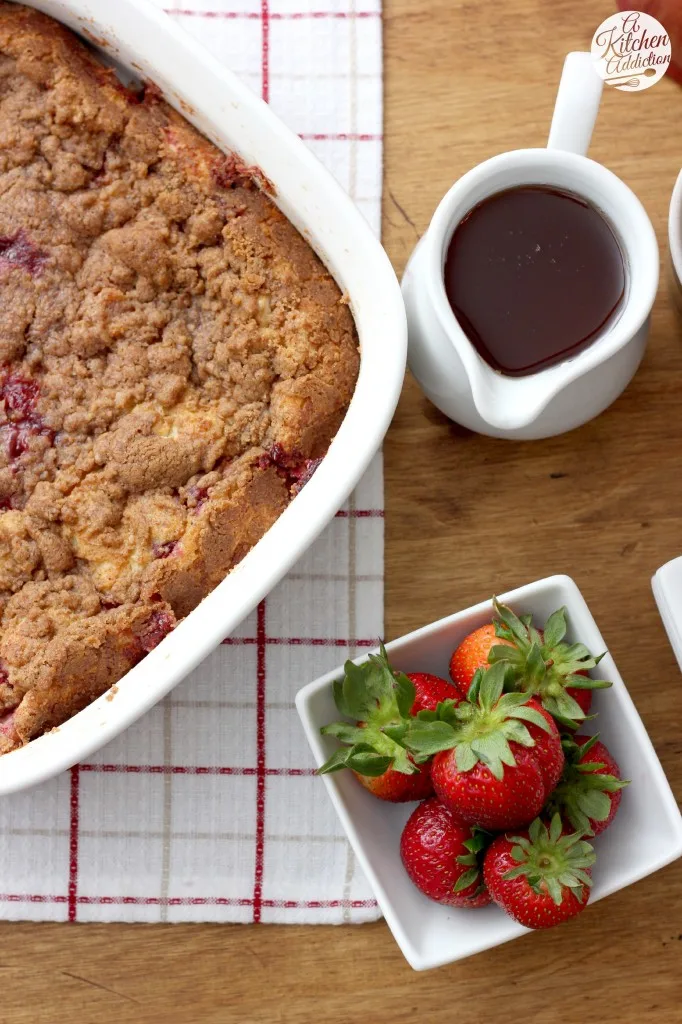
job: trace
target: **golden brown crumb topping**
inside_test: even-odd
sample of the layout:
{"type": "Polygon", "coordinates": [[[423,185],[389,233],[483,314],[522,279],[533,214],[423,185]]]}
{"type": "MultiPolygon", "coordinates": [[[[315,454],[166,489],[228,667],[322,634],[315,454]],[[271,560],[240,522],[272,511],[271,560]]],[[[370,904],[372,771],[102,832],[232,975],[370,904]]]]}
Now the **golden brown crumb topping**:
{"type": "Polygon", "coordinates": [[[233,157],[220,153],[151,90],[134,97],[65,28],[32,10],[0,2],[0,482],[0,714],[0,753],[62,721],[113,684],[209,592],[270,526],[314,469],[343,419],[358,372],[357,340],[351,316],[335,283],[307,244],[233,157]]]}

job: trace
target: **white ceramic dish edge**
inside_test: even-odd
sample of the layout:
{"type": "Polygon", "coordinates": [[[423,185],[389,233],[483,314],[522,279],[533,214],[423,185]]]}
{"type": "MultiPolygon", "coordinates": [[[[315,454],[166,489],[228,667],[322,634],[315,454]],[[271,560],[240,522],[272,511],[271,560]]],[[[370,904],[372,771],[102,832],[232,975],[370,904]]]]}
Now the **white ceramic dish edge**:
{"type": "MultiPolygon", "coordinates": [[[[455,941],[456,922],[444,925],[431,949],[414,936],[421,930],[408,927],[406,920],[410,915],[395,897],[391,897],[365,846],[365,839],[360,833],[349,807],[348,794],[339,775],[326,775],[321,777],[362,869],[371,885],[382,913],[405,957],[415,970],[430,969],[476,953],[523,935],[527,930],[493,908],[482,910],[453,912],[459,915],[471,914],[475,918],[476,934],[467,945],[455,941]],[[493,915],[490,925],[483,915],[493,915]]],[[[613,690],[597,691],[616,699],[638,757],[644,762],[642,772],[657,797],[670,834],[668,845],[647,858],[618,869],[608,878],[604,872],[596,876],[591,904],[663,867],[682,856],[682,816],[647,732],[611,656],[607,653],[600,665],[600,675],[613,681],[613,690]]],[[[530,609],[538,616],[537,603],[552,602],[554,608],[566,603],[572,635],[581,637],[593,651],[604,651],[606,647],[592,615],[578,587],[569,576],[556,575],[524,586],[500,596],[502,601],[518,609],[530,609]]],[[[425,662],[423,652],[411,658],[408,652],[425,640],[428,648],[433,648],[433,638],[458,626],[461,636],[490,619],[490,601],[485,601],[430,624],[387,644],[386,648],[396,666],[406,671],[444,672],[443,665],[425,662]]],[[[323,694],[327,697],[327,714],[334,715],[330,683],[340,675],[337,669],[302,688],[296,696],[296,706],[316,763],[320,766],[326,759],[336,742],[319,734],[320,723],[310,705],[323,694]]],[[[449,909],[433,904],[414,890],[405,875],[403,881],[421,917],[421,925],[434,914],[434,927],[440,927],[449,909]]],[[[396,849],[388,856],[382,847],[382,872],[403,872],[396,849]]],[[[365,803],[377,801],[360,789],[351,777],[345,780],[365,803]]],[[[617,834],[613,830],[628,823],[622,808],[618,819],[609,831],[611,837],[617,834]]],[[[388,814],[406,816],[414,805],[403,805],[405,812],[393,805],[388,814]]],[[[391,839],[397,841],[396,822],[392,820],[391,839]]],[[[622,768],[625,763],[621,753],[616,749],[622,768]]],[[[394,876],[388,884],[396,891],[394,876]]],[[[366,660],[369,651],[355,662],[366,660]]],[[[606,718],[602,717],[601,727],[605,728],[606,718]]]]}
{"type": "Polygon", "coordinates": [[[682,289],[682,171],[679,172],[673,191],[669,210],[668,229],[669,246],[673,270],[677,279],[678,289],[682,289]]]}
{"type": "Polygon", "coordinates": [[[352,201],[298,138],[232,74],[161,11],[144,0],[33,0],[30,5],[60,20],[104,48],[106,55],[156,83],[175,107],[222,149],[233,150],[248,164],[258,166],[277,189],[276,203],[314,247],[349,297],[363,351],[359,376],[352,403],[327,455],[312,480],[255,547],[229,575],[164,641],[118,683],[115,693],[104,695],[61,727],[0,758],[0,796],[32,786],[70,767],[115,737],[166,694],[239,624],[296,561],[344,502],[380,446],[395,409],[403,381],[406,355],[406,322],[399,286],[386,254],[352,201]]]}

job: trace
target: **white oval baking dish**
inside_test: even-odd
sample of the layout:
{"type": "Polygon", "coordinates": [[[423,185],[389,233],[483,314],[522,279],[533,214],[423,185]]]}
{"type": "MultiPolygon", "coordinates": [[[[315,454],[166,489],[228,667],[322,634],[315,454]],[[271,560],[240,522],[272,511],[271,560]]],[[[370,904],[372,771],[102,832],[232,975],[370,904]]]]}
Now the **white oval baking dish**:
{"type": "Polygon", "coordinates": [[[290,568],[344,502],[382,442],[400,395],[406,360],[406,320],[399,285],[386,254],[352,201],[298,138],[256,96],[162,12],[142,0],[30,0],[28,4],[65,23],[137,75],[155,82],[173,106],[222,149],[235,151],[249,165],[256,165],[275,186],[277,205],[311,243],[350,300],[361,343],[361,365],[356,389],[345,419],[316,474],[267,533],[228,576],[165,640],[119,682],[113,699],[100,698],[61,727],[0,758],[0,796],[31,786],[68,768],[110,740],[156,703],[233,630],[290,568]]]}

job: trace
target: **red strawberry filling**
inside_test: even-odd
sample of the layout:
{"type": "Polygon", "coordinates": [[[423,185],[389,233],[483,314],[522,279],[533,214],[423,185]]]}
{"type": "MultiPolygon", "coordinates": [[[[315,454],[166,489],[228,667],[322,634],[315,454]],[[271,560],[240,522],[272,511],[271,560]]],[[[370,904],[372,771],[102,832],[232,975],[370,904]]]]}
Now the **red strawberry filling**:
{"type": "Polygon", "coordinates": [[[15,711],[13,710],[0,715],[0,736],[4,736],[9,738],[14,739],[14,727],[15,711]]]}
{"type": "Polygon", "coordinates": [[[193,485],[187,489],[188,504],[191,508],[193,512],[197,512],[202,506],[208,498],[208,489],[204,487],[193,485]]]}
{"type": "Polygon", "coordinates": [[[312,477],[322,461],[322,457],[317,459],[309,459],[290,472],[295,482],[291,485],[291,490],[294,495],[299,493],[305,485],[312,477]]]}
{"type": "Polygon", "coordinates": [[[322,461],[322,457],[314,459],[304,459],[297,453],[288,453],[281,444],[275,443],[270,448],[267,455],[261,456],[258,462],[259,467],[265,469],[271,464],[275,465],[281,477],[286,480],[288,486],[293,496],[297,495],[312,477],[322,461]]]}
{"type": "Polygon", "coordinates": [[[44,436],[49,438],[51,444],[54,436],[51,429],[34,422],[21,425],[11,425],[1,428],[10,459],[16,460],[28,449],[30,438],[36,436],[44,436]]]}
{"type": "Polygon", "coordinates": [[[12,267],[21,267],[31,274],[36,276],[40,274],[49,255],[38,248],[30,239],[22,228],[16,234],[9,236],[0,236],[0,264],[12,267]]]}
{"type": "Polygon", "coordinates": [[[269,455],[272,461],[280,468],[288,468],[291,463],[292,456],[286,452],[282,445],[276,442],[269,448],[269,455]]]}
{"type": "Polygon", "coordinates": [[[172,555],[178,546],[178,542],[174,540],[164,542],[154,542],[152,545],[152,551],[155,559],[165,559],[172,555]]]}
{"type": "Polygon", "coordinates": [[[148,653],[156,647],[172,630],[174,626],[173,620],[169,613],[160,610],[153,613],[148,621],[138,635],[137,640],[144,653],[148,653]]]}
{"type": "Polygon", "coordinates": [[[4,400],[7,414],[10,419],[22,421],[27,418],[33,413],[39,394],[39,386],[37,381],[16,376],[8,375],[2,384],[2,396],[4,400]]]}
{"type": "MultiPolygon", "coordinates": [[[[14,462],[27,450],[31,437],[40,436],[47,437],[52,445],[54,438],[54,431],[46,425],[35,409],[41,389],[37,381],[11,374],[7,374],[0,385],[0,395],[4,403],[7,422],[0,427],[0,435],[5,444],[9,458],[14,462]]],[[[11,498],[3,498],[0,507],[11,508],[11,498]]]]}
{"type": "Polygon", "coordinates": [[[212,175],[216,184],[221,188],[228,190],[234,189],[244,184],[246,179],[245,175],[247,170],[236,155],[232,154],[221,156],[215,163],[212,169],[212,175]]]}

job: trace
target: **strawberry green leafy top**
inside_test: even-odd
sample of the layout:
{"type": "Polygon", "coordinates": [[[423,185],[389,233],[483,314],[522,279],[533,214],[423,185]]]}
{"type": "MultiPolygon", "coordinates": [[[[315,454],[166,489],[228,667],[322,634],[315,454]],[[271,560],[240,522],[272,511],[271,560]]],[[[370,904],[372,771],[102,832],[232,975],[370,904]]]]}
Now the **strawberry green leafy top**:
{"type": "Polygon", "coordinates": [[[539,895],[546,891],[556,906],[562,905],[565,890],[571,890],[577,898],[581,899],[585,888],[591,887],[592,881],[589,871],[596,859],[593,847],[580,833],[564,835],[561,817],[557,814],[553,816],[549,829],[538,817],[529,825],[528,836],[510,836],[510,842],[514,844],[511,850],[511,857],[517,864],[503,875],[506,881],[524,876],[533,891],[539,895]]]}
{"type": "Polygon", "coordinates": [[[342,721],[334,722],[322,728],[322,734],[333,736],[349,746],[338,749],[318,770],[319,774],[334,772],[348,767],[363,775],[378,777],[390,767],[403,774],[413,774],[418,770],[401,741],[408,727],[410,713],[415,697],[415,686],[405,674],[390,667],[384,645],[380,644],[380,654],[371,654],[365,663],[356,665],[350,660],[345,663],[343,679],[333,681],[333,696],[338,711],[360,725],[342,721]]]}
{"type": "Polygon", "coordinates": [[[565,757],[565,765],[562,776],[547,805],[547,811],[551,813],[558,812],[578,831],[591,835],[594,829],[593,824],[607,821],[611,813],[613,796],[630,783],[605,770],[609,766],[604,761],[583,760],[599,741],[598,733],[579,745],[571,736],[562,736],[562,746],[565,757]]]}
{"type": "Polygon", "coordinates": [[[574,728],[585,718],[585,714],[566,688],[597,689],[611,687],[611,682],[604,680],[596,680],[582,674],[597,666],[604,654],[595,658],[583,643],[565,643],[567,628],[565,607],[556,611],[549,617],[542,634],[534,627],[530,615],[517,616],[511,609],[493,599],[493,606],[499,618],[494,621],[496,635],[507,643],[491,647],[488,658],[491,665],[502,662],[509,666],[514,680],[514,688],[536,695],[550,714],[565,725],[574,728]]]}
{"type": "Polygon", "coordinates": [[[509,669],[505,663],[500,662],[485,671],[476,673],[466,700],[459,703],[448,701],[441,702],[435,711],[420,711],[403,735],[402,740],[418,762],[426,759],[441,751],[454,749],[457,768],[460,772],[468,772],[479,762],[485,764],[497,779],[502,779],[505,765],[513,768],[516,764],[510,740],[524,747],[535,747],[535,742],[524,722],[530,722],[549,734],[551,727],[538,709],[526,706],[531,699],[531,693],[515,692],[503,693],[509,669]]]}

